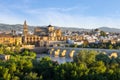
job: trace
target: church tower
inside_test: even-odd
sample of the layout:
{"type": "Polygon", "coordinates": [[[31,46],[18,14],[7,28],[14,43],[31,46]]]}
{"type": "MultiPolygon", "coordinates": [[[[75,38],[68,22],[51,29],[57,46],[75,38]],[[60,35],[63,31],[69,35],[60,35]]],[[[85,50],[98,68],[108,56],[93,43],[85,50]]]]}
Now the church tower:
{"type": "Polygon", "coordinates": [[[23,27],[23,34],[24,36],[28,35],[28,27],[25,19],[23,27]]]}

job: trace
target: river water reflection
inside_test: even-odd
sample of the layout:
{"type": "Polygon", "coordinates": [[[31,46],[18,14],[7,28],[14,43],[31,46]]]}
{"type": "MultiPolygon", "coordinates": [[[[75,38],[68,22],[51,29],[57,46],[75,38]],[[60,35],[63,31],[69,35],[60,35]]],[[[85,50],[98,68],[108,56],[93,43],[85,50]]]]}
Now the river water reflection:
{"type": "Polygon", "coordinates": [[[73,58],[67,57],[63,57],[55,56],[47,54],[37,54],[37,59],[39,59],[43,57],[49,56],[50,57],[52,61],[56,61],[60,64],[67,62],[72,62],[73,60],[73,58]]]}

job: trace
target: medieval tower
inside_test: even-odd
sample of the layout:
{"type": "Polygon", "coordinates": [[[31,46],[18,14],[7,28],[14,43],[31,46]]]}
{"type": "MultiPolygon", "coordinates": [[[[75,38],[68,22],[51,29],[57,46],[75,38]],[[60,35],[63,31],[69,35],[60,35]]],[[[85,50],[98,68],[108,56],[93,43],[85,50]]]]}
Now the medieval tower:
{"type": "Polygon", "coordinates": [[[24,36],[28,35],[28,27],[25,19],[23,27],[23,34],[24,36]]]}

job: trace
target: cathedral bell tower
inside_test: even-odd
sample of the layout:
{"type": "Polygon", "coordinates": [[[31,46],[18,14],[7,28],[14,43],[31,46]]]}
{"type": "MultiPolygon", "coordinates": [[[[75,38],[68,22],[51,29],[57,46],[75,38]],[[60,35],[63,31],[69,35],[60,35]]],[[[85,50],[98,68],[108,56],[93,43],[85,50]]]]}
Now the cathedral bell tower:
{"type": "Polygon", "coordinates": [[[23,34],[24,36],[28,35],[28,27],[25,19],[23,27],[23,34]]]}

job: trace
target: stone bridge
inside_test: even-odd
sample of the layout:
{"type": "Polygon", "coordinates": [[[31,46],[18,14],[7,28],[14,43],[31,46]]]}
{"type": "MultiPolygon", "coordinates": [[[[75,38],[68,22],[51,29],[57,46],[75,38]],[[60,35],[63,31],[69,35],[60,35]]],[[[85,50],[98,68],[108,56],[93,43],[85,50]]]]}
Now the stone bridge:
{"type": "Polygon", "coordinates": [[[101,52],[108,55],[110,57],[115,57],[120,56],[120,50],[116,50],[104,49],[100,49],[86,48],[77,48],[63,47],[48,47],[47,50],[48,48],[48,53],[55,56],[68,57],[72,57],[78,53],[79,53],[80,50],[96,50],[97,52],[101,52]]]}

